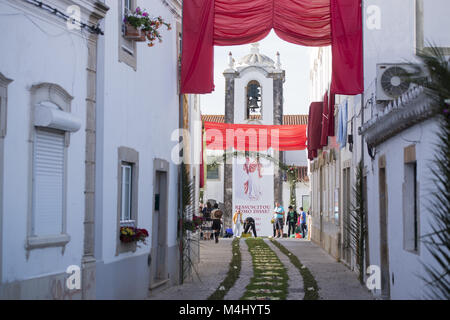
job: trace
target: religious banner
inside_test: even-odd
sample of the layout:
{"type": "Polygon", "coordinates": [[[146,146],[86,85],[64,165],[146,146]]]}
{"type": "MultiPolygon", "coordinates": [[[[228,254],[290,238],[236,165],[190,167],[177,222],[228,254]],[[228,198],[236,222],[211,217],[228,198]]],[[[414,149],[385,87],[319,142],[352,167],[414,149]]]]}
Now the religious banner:
{"type": "Polygon", "coordinates": [[[248,217],[252,217],[255,221],[257,236],[269,236],[273,235],[273,229],[271,221],[274,204],[274,170],[275,164],[271,161],[262,156],[258,157],[254,156],[242,156],[233,157],[233,213],[239,208],[243,214],[244,221],[248,217]]]}
{"type": "Polygon", "coordinates": [[[281,151],[304,150],[306,147],[307,136],[306,131],[307,125],[264,125],[242,124],[219,123],[213,122],[204,122],[206,141],[206,148],[210,150],[226,150],[230,148],[241,151],[264,151],[271,149],[281,151]]]}

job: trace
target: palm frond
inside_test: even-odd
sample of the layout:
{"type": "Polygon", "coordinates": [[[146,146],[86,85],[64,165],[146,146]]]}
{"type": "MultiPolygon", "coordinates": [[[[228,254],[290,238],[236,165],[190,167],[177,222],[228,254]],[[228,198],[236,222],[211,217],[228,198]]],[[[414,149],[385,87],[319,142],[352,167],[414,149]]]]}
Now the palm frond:
{"type": "Polygon", "coordinates": [[[434,185],[434,190],[431,195],[431,203],[429,207],[431,216],[431,232],[421,237],[422,242],[430,253],[433,260],[433,262],[423,262],[427,278],[421,278],[428,283],[426,295],[432,299],[450,299],[450,278],[449,274],[450,256],[450,145],[450,107],[446,101],[450,96],[450,62],[441,49],[431,43],[429,51],[418,52],[418,56],[429,78],[419,84],[426,88],[426,94],[434,100],[434,111],[439,124],[438,141],[435,147],[435,156],[431,170],[432,178],[434,185]]]}

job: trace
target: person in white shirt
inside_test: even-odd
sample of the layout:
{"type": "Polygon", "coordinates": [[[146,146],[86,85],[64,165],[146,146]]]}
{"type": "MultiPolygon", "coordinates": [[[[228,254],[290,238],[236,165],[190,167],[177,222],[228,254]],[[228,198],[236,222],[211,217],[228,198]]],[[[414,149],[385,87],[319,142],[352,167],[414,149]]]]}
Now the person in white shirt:
{"type": "Polygon", "coordinates": [[[276,202],[274,210],[274,218],[273,216],[275,227],[276,233],[275,238],[282,238],[283,234],[284,218],[285,211],[284,210],[283,206],[278,202],[276,202]]]}
{"type": "Polygon", "coordinates": [[[242,224],[243,226],[243,218],[242,213],[239,209],[234,213],[233,217],[233,221],[234,225],[233,231],[234,237],[239,237],[240,235],[240,229],[242,224]]]}

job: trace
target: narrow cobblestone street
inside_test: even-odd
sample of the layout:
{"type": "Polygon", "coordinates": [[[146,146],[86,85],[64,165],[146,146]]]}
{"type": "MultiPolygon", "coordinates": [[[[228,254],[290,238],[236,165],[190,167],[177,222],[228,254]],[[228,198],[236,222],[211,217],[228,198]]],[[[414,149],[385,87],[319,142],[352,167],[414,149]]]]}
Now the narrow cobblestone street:
{"type": "MultiPolygon", "coordinates": [[[[355,273],[326,254],[320,247],[309,241],[293,239],[284,239],[279,241],[283,246],[295,255],[305,267],[309,269],[316,281],[319,289],[319,299],[328,300],[338,300],[342,299],[351,300],[368,300],[373,298],[365,287],[361,286],[355,273]]],[[[231,257],[232,239],[221,239],[218,245],[212,241],[201,241],[200,262],[198,266],[199,279],[195,276],[181,285],[168,288],[152,294],[148,299],[153,300],[205,300],[218,289],[227,274],[231,257]]],[[[253,276],[253,265],[246,241],[241,238],[240,242],[241,262],[241,271],[238,279],[225,296],[225,300],[238,300],[245,294],[247,286],[253,276]]],[[[306,295],[302,277],[299,271],[285,254],[267,239],[263,240],[278,257],[287,270],[288,278],[288,300],[301,300],[306,295]]]]}

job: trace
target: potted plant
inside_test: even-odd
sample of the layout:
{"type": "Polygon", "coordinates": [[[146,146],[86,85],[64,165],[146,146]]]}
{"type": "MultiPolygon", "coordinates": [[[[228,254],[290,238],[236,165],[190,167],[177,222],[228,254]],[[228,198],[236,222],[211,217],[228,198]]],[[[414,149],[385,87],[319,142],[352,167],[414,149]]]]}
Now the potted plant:
{"type": "Polygon", "coordinates": [[[155,18],[151,18],[148,12],[138,7],[133,14],[127,14],[124,19],[125,29],[125,38],[132,40],[142,42],[148,41],[148,46],[153,47],[156,40],[162,41],[162,37],[160,33],[159,28],[163,25],[167,27],[167,30],[171,30],[171,25],[165,22],[161,16],[155,18]]]}
{"type": "Polygon", "coordinates": [[[137,8],[135,12],[132,14],[127,14],[124,19],[123,24],[124,22],[124,36],[126,39],[141,42],[146,41],[146,35],[144,31],[142,29],[142,21],[141,23],[142,18],[141,13],[139,8],[137,8]]]}
{"type": "Polygon", "coordinates": [[[128,243],[136,242],[141,242],[146,245],[146,238],[150,236],[149,235],[148,231],[145,229],[141,229],[133,227],[127,226],[125,226],[120,228],[120,238],[121,242],[128,243]]]}

